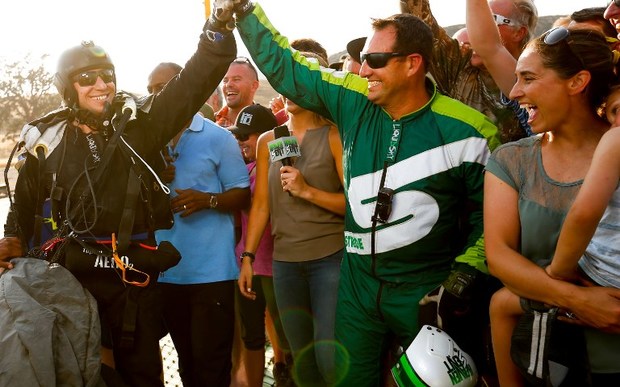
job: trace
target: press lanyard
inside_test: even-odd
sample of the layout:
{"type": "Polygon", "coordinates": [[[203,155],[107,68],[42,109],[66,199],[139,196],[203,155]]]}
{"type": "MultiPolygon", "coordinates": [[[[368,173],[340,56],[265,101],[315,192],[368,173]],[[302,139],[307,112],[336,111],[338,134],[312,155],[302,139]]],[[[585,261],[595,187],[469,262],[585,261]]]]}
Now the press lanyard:
{"type": "Polygon", "coordinates": [[[98,147],[92,133],[88,133],[85,137],[88,145],[88,147],[92,155],[94,164],[98,164],[101,160],[100,154],[98,150],[98,147]]]}
{"type": "Polygon", "coordinates": [[[392,135],[390,139],[390,143],[388,147],[386,156],[385,161],[392,164],[395,162],[400,143],[402,128],[401,122],[393,122],[393,131],[392,135]]]}
{"type": "Polygon", "coordinates": [[[395,163],[396,157],[399,149],[400,143],[401,138],[402,126],[400,122],[393,122],[393,132],[390,138],[390,142],[387,151],[382,173],[380,184],[380,189],[384,187],[387,171],[388,165],[395,163]]]}

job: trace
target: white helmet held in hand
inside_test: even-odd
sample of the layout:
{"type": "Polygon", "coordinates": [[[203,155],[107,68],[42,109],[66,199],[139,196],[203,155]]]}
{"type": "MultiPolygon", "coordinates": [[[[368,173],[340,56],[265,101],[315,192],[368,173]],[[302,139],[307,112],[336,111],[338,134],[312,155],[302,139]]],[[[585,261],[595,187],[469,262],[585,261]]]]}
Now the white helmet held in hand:
{"type": "Polygon", "coordinates": [[[472,387],[476,385],[478,378],[476,367],[471,357],[459,348],[449,335],[442,330],[425,324],[421,329],[417,336],[400,358],[397,364],[391,370],[398,387],[415,386],[446,387],[472,387]]]}

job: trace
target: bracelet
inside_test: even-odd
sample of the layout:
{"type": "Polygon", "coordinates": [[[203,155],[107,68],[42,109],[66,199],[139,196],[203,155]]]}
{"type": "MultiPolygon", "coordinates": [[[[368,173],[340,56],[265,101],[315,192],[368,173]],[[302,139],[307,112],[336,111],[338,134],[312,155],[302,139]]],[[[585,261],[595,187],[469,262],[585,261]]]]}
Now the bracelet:
{"type": "Polygon", "coordinates": [[[244,257],[248,257],[250,258],[250,262],[253,263],[255,259],[255,254],[252,253],[247,251],[245,251],[241,253],[239,258],[241,263],[243,263],[243,259],[244,257]]]}

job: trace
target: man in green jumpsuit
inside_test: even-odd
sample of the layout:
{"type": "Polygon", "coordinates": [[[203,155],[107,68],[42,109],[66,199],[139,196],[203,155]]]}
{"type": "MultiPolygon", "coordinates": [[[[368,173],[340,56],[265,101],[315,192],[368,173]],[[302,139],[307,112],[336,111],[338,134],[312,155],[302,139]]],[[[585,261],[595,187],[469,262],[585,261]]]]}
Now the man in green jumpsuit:
{"type": "Polygon", "coordinates": [[[323,68],[290,49],[288,40],[271,25],[260,5],[244,0],[234,0],[239,33],[258,67],[278,92],[337,123],[343,143],[345,190],[347,205],[345,225],[345,254],[342,265],[335,336],[341,345],[338,358],[342,386],[375,386],[380,384],[380,359],[391,335],[396,337],[403,347],[407,347],[419,331],[418,313],[420,300],[433,289],[441,289],[436,298],[439,323],[444,325],[455,316],[453,312],[468,310],[471,288],[478,278],[487,273],[482,232],[483,169],[491,150],[499,144],[496,127],[483,115],[461,103],[438,93],[435,84],[425,76],[432,53],[432,32],[426,24],[415,16],[403,14],[373,21],[373,34],[369,36],[361,57],[362,65],[359,75],[323,68]],[[461,216],[463,207],[469,208],[466,217],[461,216]]]}

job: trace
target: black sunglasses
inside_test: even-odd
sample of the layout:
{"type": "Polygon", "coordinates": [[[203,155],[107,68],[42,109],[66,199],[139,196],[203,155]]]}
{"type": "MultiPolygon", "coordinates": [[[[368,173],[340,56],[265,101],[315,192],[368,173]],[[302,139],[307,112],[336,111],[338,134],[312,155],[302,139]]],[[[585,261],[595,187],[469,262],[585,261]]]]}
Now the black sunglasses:
{"type": "Polygon", "coordinates": [[[98,78],[101,78],[104,83],[110,83],[115,81],[115,74],[113,69],[105,69],[101,70],[94,70],[83,72],[78,74],[73,78],[76,83],[77,81],[79,85],[83,87],[92,86],[96,83],[98,78]]]}
{"type": "Polygon", "coordinates": [[[614,1],[609,1],[608,4],[608,6],[612,4],[610,3],[614,3],[615,6],[620,7],[620,0],[612,0],[614,1]]]}
{"type": "Polygon", "coordinates": [[[572,55],[578,59],[583,69],[587,69],[583,60],[580,55],[579,55],[573,50],[570,39],[568,39],[570,35],[570,31],[564,27],[555,27],[545,33],[543,40],[544,43],[549,46],[553,46],[565,41],[572,55]]]}
{"type": "Polygon", "coordinates": [[[410,54],[406,54],[394,52],[377,52],[375,53],[361,53],[360,57],[361,63],[366,62],[371,69],[377,69],[385,67],[390,59],[394,57],[404,57],[410,54]]]}
{"type": "Polygon", "coordinates": [[[242,142],[247,141],[249,139],[249,135],[244,133],[239,133],[241,134],[235,134],[235,139],[236,137],[237,141],[242,142]]]}

